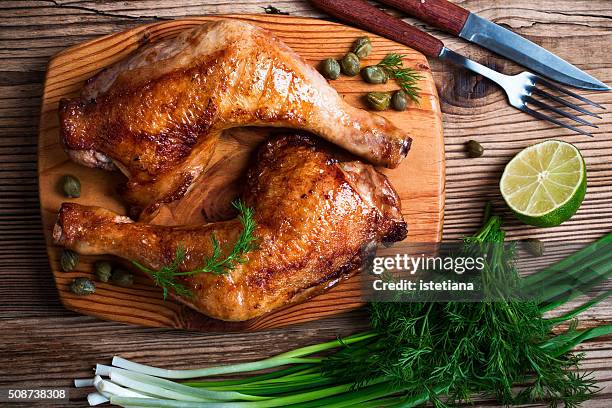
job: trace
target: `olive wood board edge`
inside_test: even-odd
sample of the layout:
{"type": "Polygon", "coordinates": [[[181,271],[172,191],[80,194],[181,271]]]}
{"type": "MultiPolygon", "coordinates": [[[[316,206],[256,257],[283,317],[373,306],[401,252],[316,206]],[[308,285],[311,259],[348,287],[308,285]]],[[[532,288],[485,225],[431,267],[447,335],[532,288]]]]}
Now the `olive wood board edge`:
{"type": "MultiPolygon", "coordinates": [[[[224,322],[209,318],[173,300],[163,300],[161,293],[146,277],[137,275],[133,286],[128,288],[97,282],[96,294],[81,297],[73,295],[68,288],[72,279],[81,276],[92,276],[91,265],[98,257],[81,256],[77,270],[63,273],[59,266],[60,248],[53,244],[51,233],[60,204],[67,200],[58,190],[58,181],[63,174],[73,174],[81,180],[82,194],[76,202],[87,205],[97,205],[125,213],[125,208],[114,190],[123,178],[119,175],[81,166],[70,161],[60,146],[57,109],[60,98],[77,96],[84,82],[103,68],[123,58],[145,43],[169,36],[207,21],[223,18],[237,18],[263,27],[271,31],[314,66],[327,57],[341,58],[356,38],[367,33],[354,28],[318,19],[267,15],[231,15],[198,17],[145,25],[126,31],[109,35],[73,46],[52,57],[48,66],[43,97],[39,130],[38,167],[41,208],[48,255],[61,301],[66,308],[102,319],[153,327],[167,327],[206,331],[249,331],[267,329],[314,320],[341,313],[363,306],[358,276],[343,280],[329,291],[305,301],[245,322],[224,322]]],[[[404,63],[420,72],[422,78],[419,82],[421,101],[404,112],[386,111],[382,114],[398,126],[411,131],[414,140],[408,156],[397,169],[385,171],[402,200],[402,211],[409,226],[408,240],[415,242],[438,242],[441,238],[445,193],[445,160],[441,113],[436,87],[426,57],[412,49],[369,33],[372,39],[374,52],[363,64],[374,64],[390,52],[405,54],[404,63]]],[[[393,80],[384,85],[368,85],[359,78],[342,77],[330,83],[352,105],[364,107],[363,95],[369,91],[398,89],[393,80]]],[[[255,141],[265,136],[266,130],[237,129],[224,135],[208,168],[223,160],[227,162],[229,153],[240,147],[251,150],[253,144],[243,143],[251,132],[255,141]]],[[[217,171],[213,175],[220,178],[215,185],[228,185],[227,191],[214,191],[214,196],[224,200],[225,204],[205,203],[210,208],[224,207],[235,192],[225,178],[232,177],[217,171]]],[[[230,157],[246,160],[248,151],[239,155],[230,157]]]]}

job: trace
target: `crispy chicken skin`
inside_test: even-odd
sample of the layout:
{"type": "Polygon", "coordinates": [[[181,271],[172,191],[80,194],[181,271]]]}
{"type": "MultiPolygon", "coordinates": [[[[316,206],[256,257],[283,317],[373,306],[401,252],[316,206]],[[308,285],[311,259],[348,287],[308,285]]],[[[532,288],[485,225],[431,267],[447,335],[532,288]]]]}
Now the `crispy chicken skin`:
{"type": "MultiPolygon", "coordinates": [[[[207,315],[221,320],[238,321],[253,318],[280,307],[309,297],[330,286],[361,265],[365,248],[374,243],[399,241],[405,239],[407,228],[400,211],[400,201],[385,176],[369,165],[358,162],[338,162],[325,150],[316,145],[316,141],[308,137],[292,135],[269,140],[260,149],[253,166],[249,169],[242,198],[247,205],[253,208],[257,225],[255,232],[259,248],[248,253],[246,263],[240,264],[227,275],[216,276],[204,273],[185,278],[183,282],[194,293],[193,297],[179,300],[207,315]]],[[[213,233],[226,252],[233,246],[242,228],[239,219],[195,226],[168,227],[139,223],[102,208],[63,203],[53,233],[55,243],[84,254],[110,254],[138,262],[154,270],[173,261],[177,247],[182,246],[186,251],[186,259],[181,266],[181,270],[194,270],[212,253],[211,237],[213,233]]]]}
{"type": "Polygon", "coordinates": [[[409,150],[411,139],[408,133],[397,128],[383,117],[348,105],[318,72],[268,31],[237,20],[221,20],[199,26],[170,39],[165,39],[141,48],[131,56],[98,74],[88,82],[79,98],[61,101],[59,108],[61,140],[70,157],[81,164],[111,170],[118,168],[129,178],[122,192],[125,199],[136,208],[153,210],[161,204],[171,202],[183,196],[208,163],[221,132],[225,129],[242,126],[267,126],[293,128],[309,131],[377,165],[396,167],[409,150]]]}

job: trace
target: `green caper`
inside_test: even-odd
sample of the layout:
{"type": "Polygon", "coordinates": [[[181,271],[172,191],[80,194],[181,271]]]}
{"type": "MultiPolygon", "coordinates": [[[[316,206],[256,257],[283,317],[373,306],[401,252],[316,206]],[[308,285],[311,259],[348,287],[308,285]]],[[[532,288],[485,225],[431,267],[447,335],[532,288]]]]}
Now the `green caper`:
{"type": "Polygon", "coordinates": [[[351,51],[360,59],[368,57],[372,51],[372,47],[370,38],[366,36],[357,39],[353,44],[351,51]]]}
{"type": "Polygon", "coordinates": [[[134,278],[133,274],[124,269],[118,268],[113,271],[111,276],[111,280],[114,284],[125,287],[131,286],[134,282],[134,278]]]}
{"type": "Polygon", "coordinates": [[[112,273],[112,266],[110,262],[106,261],[96,261],[93,266],[94,274],[99,281],[103,282],[107,282],[110,280],[112,273]]]}
{"type": "Polygon", "coordinates": [[[386,110],[390,106],[391,95],[386,92],[371,92],[367,94],[367,101],[370,107],[375,110],[380,111],[386,110]]]}
{"type": "Polygon", "coordinates": [[[372,66],[368,66],[362,69],[361,74],[364,81],[373,84],[382,84],[388,82],[388,76],[384,69],[378,66],[374,65],[372,66]]]}
{"type": "Polygon", "coordinates": [[[95,293],[95,283],[89,279],[84,277],[80,277],[73,280],[70,286],[70,291],[75,294],[81,296],[87,295],[95,293]]]}
{"type": "Polygon", "coordinates": [[[544,253],[544,246],[543,242],[536,238],[529,238],[524,240],[523,241],[523,245],[526,251],[530,253],[531,255],[535,257],[539,257],[543,255],[544,253]]]}
{"type": "Polygon", "coordinates": [[[71,175],[65,175],[60,179],[60,183],[62,190],[67,197],[72,198],[76,198],[80,197],[81,191],[81,185],[79,180],[75,177],[71,175]]]}
{"type": "Polygon", "coordinates": [[[63,249],[61,253],[60,261],[60,265],[63,271],[67,272],[71,271],[75,269],[79,261],[79,255],[76,253],[68,249],[63,249]]]}
{"type": "Polygon", "coordinates": [[[469,140],[466,144],[467,155],[472,158],[475,158],[480,157],[484,154],[484,149],[481,144],[474,140],[469,140]]]}
{"type": "Polygon", "coordinates": [[[331,58],[327,58],[329,59],[324,60],[321,67],[321,73],[326,79],[334,80],[338,78],[340,74],[341,69],[340,65],[337,60],[331,58]]]}
{"type": "Polygon", "coordinates": [[[360,73],[360,62],[358,57],[354,53],[350,52],[344,56],[340,62],[342,72],[346,75],[350,76],[354,76],[360,73]]]}
{"type": "Polygon", "coordinates": [[[402,111],[406,110],[408,103],[408,99],[404,91],[400,90],[395,92],[392,96],[391,101],[391,105],[393,109],[398,111],[402,111]]]}

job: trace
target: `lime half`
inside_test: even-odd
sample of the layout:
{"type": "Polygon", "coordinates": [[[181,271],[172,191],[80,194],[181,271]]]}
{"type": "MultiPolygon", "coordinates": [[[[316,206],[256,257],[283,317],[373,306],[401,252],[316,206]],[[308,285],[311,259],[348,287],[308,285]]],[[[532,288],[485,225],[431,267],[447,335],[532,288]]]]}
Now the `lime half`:
{"type": "Polygon", "coordinates": [[[543,227],[550,227],[559,225],[573,216],[580,206],[586,193],[586,167],[582,156],[577,148],[571,144],[555,140],[549,140],[526,148],[517,154],[506,166],[500,181],[501,194],[508,205],[518,219],[528,224],[543,227]]]}

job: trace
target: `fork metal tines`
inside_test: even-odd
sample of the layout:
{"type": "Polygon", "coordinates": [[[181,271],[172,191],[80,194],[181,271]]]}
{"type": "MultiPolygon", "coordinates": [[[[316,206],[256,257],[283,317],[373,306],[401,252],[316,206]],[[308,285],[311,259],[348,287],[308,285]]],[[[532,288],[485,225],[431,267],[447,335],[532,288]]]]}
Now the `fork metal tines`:
{"type": "Polygon", "coordinates": [[[444,48],[440,54],[440,58],[466,68],[491,80],[503,88],[507,95],[509,101],[512,106],[539,119],[547,121],[581,134],[593,137],[591,133],[559,119],[566,118],[583,125],[598,128],[595,124],[566,111],[556,106],[551,106],[551,102],[571,109],[582,114],[602,120],[601,116],[571,102],[559,94],[563,94],[589,105],[601,109],[606,109],[599,104],[566,89],[530,72],[524,72],[511,76],[505,75],[469,59],[448,49],[444,48]],[[543,113],[543,110],[557,115],[557,117],[543,113]],[[539,108],[539,110],[532,109],[530,106],[539,108]]]}
{"type": "Polygon", "coordinates": [[[522,99],[523,103],[515,107],[537,118],[548,121],[581,134],[593,137],[591,133],[564,122],[554,117],[529,108],[528,104],[553,112],[558,115],[572,120],[578,123],[595,128],[599,128],[595,124],[559,108],[546,103],[539,99],[534,98],[533,95],[538,95],[540,98],[555,102],[578,112],[600,119],[600,116],[560,97],[544,90],[537,86],[542,86],[547,88],[564,94],[595,107],[605,109],[604,107],[584,97],[546,80],[539,76],[529,73],[518,74],[529,76],[533,83],[532,87],[526,89],[527,92],[522,99]]]}

